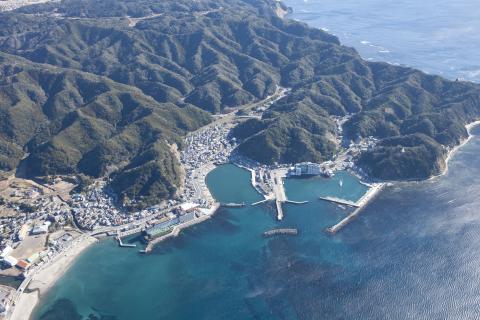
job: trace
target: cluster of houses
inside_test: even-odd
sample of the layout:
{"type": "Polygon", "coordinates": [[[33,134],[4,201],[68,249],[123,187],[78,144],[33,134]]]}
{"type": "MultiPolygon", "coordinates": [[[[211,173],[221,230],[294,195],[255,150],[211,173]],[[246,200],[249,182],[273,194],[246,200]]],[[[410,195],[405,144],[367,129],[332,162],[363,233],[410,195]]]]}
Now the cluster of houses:
{"type": "Polygon", "coordinates": [[[231,154],[236,145],[235,138],[229,139],[230,127],[227,124],[208,127],[192,134],[186,138],[186,147],[181,153],[181,161],[186,171],[184,192],[182,198],[186,201],[191,201],[204,202],[203,205],[208,205],[208,200],[205,199],[200,189],[205,187],[204,183],[206,172],[209,172],[201,169],[208,164],[216,164],[228,162],[231,154]]]}
{"type": "Polygon", "coordinates": [[[235,139],[230,140],[228,136],[230,130],[228,125],[215,125],[217,126],[208,127],[190,135],[186,139],[186,148],[181,153],[182,164],[188,169],[196,169],[209,162],[216,163],[222,163],[227,162],[231,153],[235,146],[235,139]]]}

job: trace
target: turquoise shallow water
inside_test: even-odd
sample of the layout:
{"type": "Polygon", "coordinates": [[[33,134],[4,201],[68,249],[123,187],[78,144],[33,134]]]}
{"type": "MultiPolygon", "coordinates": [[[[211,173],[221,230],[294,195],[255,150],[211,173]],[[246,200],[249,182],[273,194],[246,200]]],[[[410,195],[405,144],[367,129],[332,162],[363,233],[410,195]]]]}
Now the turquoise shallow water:
{"type": "MultiPolygon", "coordinates": [[[[143,256],[130,249],[118,248],[112,240],[106,240],[88,249],[45,297],[35,314],[34,319],[85,319],[91,313],[90,319],[119,320],[134,319],[392,319],[480,319],[480,212],[480,187],[477,180],[480,175],[480,139],[476,137],[455,155],[446,176],[423,182],[399,184],[388,188],[351,223],[337,235],[329,236],[322,231],[345,216],[346,212],[337,206],[317,200],[317,196],[333,194],[354,200],[365,190],[348,173],[341,173],[334,180],[310,179],[287,180],[287,195],[293,200],[310,200],[308,205],[285,205],[285,221],[275,222],[274,207],[263,206],[220,210],[215,218],[185,231],[177,238],[161,244],[151,255],[143,256]],[[261,238],[261,232],[277,226],[300,228],[298,237],[261,238]],[[335,181],[342,177],[343,188],[335,181]]],[[[369,1],[287,0],[296,12],[292,17],[304,20],[317,27],[327,27],[347,44],[357,47],[364,57],[407,64],[454,78],[461,76],[477,81],[479,35],[478,4],[473,1],[369,1]],[[381,52],[380,46],[390,52],[381,52]]],[[[222,166],[209,175],[208,183],[216,197],[225,202],[256,202],[260,197],[249,185],[250,173],[232,166],[222,166]]]]}
{"type": "MultiPolygon", "coordinates": [[[[284,221],[276,223],[274,209],[267,206],[220,210],[215,218],[185,231],[177,238],[163,243],[149,256],[140,255],[134,250],[117,247],[112,240],[106,240],[88,250],[43,299],[41,307],[37,309],[35,319],[85,319],[91,313],[96,314],[91,319],[121,320],[126,319],[476,319],[480,314],[480,271],[478,267],[480,252],[480,189],[477,178],[480,174],[480,139],[476,136],[454,156],[448,175],[424,182],[400,184],[387,188],[350,224],[334,237],[322,231],[347,213],[337,206],[316,199],[320,191],[339,188],[338,181],[318,179],[286,180],[287,195],[294,200],[311,200],[308,205],[286,205],[284,221]],[[260,233],[276,226],[297,227],[300,231],[299,236],[264,239],[260,233]]],[[[217,169],[208,176],[208,182],[215,196],[224,201],[255,201],[261,198],[249,185],[249,172],[227,165],[217,169]]],[[[360,195],[362,186],[346,173],[342,173],[343,186],[354,199],[360,195]]]]}
{"type": "MultiPolygon", "coordinates": [[[[43,305],[37,310],[36,318],[45,318],[45,314],[55,316],[66,309],[66,305],[73,304],[78,314],[86,317],[90,314],[117,319],[205,319],[213,318],[248,319],[255,315],[264,318],[277,318],[271,312],[269,304],[262,296],[267,292],[273,293],[281,289],[282,283],[272,288],[255,280],[258,270],[275,273],[275,269],[288,268],[289,260],[285,245],[301,248],[301,254],[317,262],[347,263],[349,250],[340,242],[329,238],[322,230],[340,219],[347,213],[337,206],[317,200],[319,195],[337,194],[356,201],[366,191],[366,187],[358,183],[356,178],[345,172],[341,172],[333,179],[312,178],[308,179],[293,179],[286,182],[287,194],[291,199],[310,200],[309,205],[285,205],[285,221],[276,222],[274,208],[267,206],[247,207],[243,209],[221,209],[215,218],[185,231],[178,238],[162,243],[150,256],[139,255],[136,250],[117,247],[110,238],[87,250],[43,301],[43,305]],[[262,232],[278,226],[298,227],[301,235],[297,237],[265,239],[261,236],[262,232]],[[261,270],[266,261],[273,264],[261,270]],[[339,179],[343,180],[343,187],[339,187],[339,179]]],[[[208,176],[207,181],[215,197],[223,202],[254,202],[262,199],[251,186],[249,172],[231,165],[226,165],[218,168],[208,176]]]]}

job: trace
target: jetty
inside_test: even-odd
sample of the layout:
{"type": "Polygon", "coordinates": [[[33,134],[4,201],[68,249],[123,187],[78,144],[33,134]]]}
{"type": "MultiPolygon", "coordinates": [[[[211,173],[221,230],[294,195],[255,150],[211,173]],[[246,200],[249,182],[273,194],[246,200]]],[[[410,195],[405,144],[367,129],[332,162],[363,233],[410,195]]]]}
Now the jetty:
{"type": "Polygon", "coordinates": [[[335,197],[319,197],[319,199],[324,201],[331,202],[338,204],[345,205],[353,207],[359,207],[361,206],[357,203],[359,202],[355,202],[348,200],[335,197]]]}
{"type": "Polygon", "coordinates": [[[274,229],[264,232],[263,235],[265,237],[271,237],[277,235],[298,235],[298,229],[294,228],[284,228],[280,229],[274,229]]]}
{"type": "Polygon", "coordinates": [[[245,205],[245,203],[243,202],[241,203],[221,203],[221,206],[224,207],[236,208],[237,207],[244,207],[245,205]]]}
{"type": "Polygon", "coordinates": [[[265,203],[271,200],[269,199],[266,199],[262,200],[252,203],[251,206],[255,206],[260,204],[265,203]]]}
{"type": "Polygon", "coordinates": [[[293,204],[297,204],[299,205],[308,203],[310,201],[296,201],[290,200],[286,200],[283,202],[293,204]]]}
{"type": "Polygon", "coordinates": [[[271,172],[271,183],[275,200],[277,213],[277,218],[280,222],[284,216],[282,207],[282,203],[286,201],[287,199],[284,187],[283,180],[286,176],[287,170],[283,169],[276,169],[271,172]]]}
{"type": "Polygon", "coordinates": [[[283,212],[282,206],[282,202],[278,200],[274,201],[276,202],[277,216],[277,218],[280,222],[282,220],[284,215],[283,212]]]}
{"type": "Polygon", "coordinates": [[[119,236],[117,236],[116,239],[117,240],[120,247],[127,247],[132,248],[136,247],[136,244],[126,244],[122,242],[122,238],[119,236]]]}
{"type": "Polygon", "coordinates": [[[385,185],[382,183],[372,185],[370,189],[355,203],[357,208],[353,212],[343,219],[338,223],[326,229],[327,232],[333,234],[337,233],[341,229],[345,226],[357,216],[365,207],[381,190],[385,185]]]}

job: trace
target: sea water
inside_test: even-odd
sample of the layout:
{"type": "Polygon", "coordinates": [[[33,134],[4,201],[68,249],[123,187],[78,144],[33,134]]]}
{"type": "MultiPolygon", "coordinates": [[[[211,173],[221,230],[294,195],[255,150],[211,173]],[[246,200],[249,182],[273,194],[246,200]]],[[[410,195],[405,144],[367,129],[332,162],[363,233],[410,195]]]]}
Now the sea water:
{"type": "Polygon", "coordinates": [[[338,36],[343,44],[354,47],[365,59],[388,62],[415,67],[432,74],[439,74],[451,79],[461,78],[480,83],[480,56],[477,51],[480,46],[480,3],[475,0],[323,0],[285,0],[286,4],[293,8],[293,13],[287,17],[306,22],[312,26],[323,29],[338,36]]]}
{"type": "MultiPolygon", "coordinates": [[[[287,195],[291,200],[310,201],[307,205],[285,204],[285,220],[277,223],[274,205],[248,206],[244,208],[220,209],[213,219],[183,231],[179,237],[160,243],[150,255],[140,255],[136,249],[118,247],[112,239],[105,240],[87,250],[44,299],[37,313],[37,318],[57,319],[57,315],[69,310],[69,318],[74,319],[92,315],[98,318],[114,319],[247,319],[258,316],[264,319],[276,319],[276,314],[271,311],[270,301],[265,296],[278,295],[282,290],[282,283],[274,284],[262,283],[265,279],[256,279],[262,274],[274,276],[285,268],[293,267],[289,250],[293,250],[318,263],[348,260],[348,248],[325,233],[325,228],[340,220],[349,211],[318,199],[318,195],[337,195],[355,201],[363,195],[367,188],[346,172],[340,172],[332,179],[318,178],[286,180],[287,195]],[[267,239],[262,236],[263,232],[278,227],[299,228],[300,237],[280,237],[267,239]]],[[[208,175],[207,182],[215,198],[222,202],[245,202],[249,204],[262,199],[250,184],[250,172],[231,165],[222,165],[208,175]]],[[[282,281],[287,283],[291,281],[287,278],[282,281]]]]}
{"type": "MultiPolygon", "coordinates": [[[[180,236],[162,243],[149,255],[139,255],[135,249],[119,248],[112,239],[103,241],[87,250],[44,298],[34,319],[77,319],[71,314],[67,317],[58,316],[67,310],[82,319],[92,313],[99,319],[386,319],[472,319],[479,315],[480,247],[480,188],[477,178],[480,174],[480,139],[476,136],[451,159],[449,172],[444,176],[418,183],[402,183],[386,188],[356,219],[335,235],[325,234],[324,229],[338,221],[348,213],[338,206],[317,199],[321,189],[339,190],[339,182],[322,178],[286,180],[287,196],[295,200],[310,202],[304,205],[285,205],[285,220],[277,223],[273,206],[248,206],[238,209],[221,209],[213,219],[183,231],[180,236]],[[299,229],[299,235],[262,238],[261,233],[275,227],[294,227],[299,229]]],[[[218,200],[251,203],[261,199],[249,183],[249,172],[227,164],[218,168],[208,176],[208,184],[218,200]]],[[[348,173],[340,173],[346,193],[354,201],[362,193],[360,184],[348,173]]]]}
{"type": "MultiPolygon", "coordinates": [[[[323,231],[349,213],[337,205],[318,200],[318,196],[332,195],[355,200],[366,190],[351,176],[342,171],[332,180],[318,178],[286,180],[287,196],[294,201],[310,201],[304,205],[285,204],[285,220],[277,223],[274,206],[265,205],[220,209],[214,218],[182,232],[180,236],[162,243],[149,255],[139,255],[136,249],[119,248],[111,238],[89,248],[41,301],[33,319],[104,319],[449,319],[477,319],[480,314],[480,199],[480,157],[480,138],[476,136],[451,159],[448,173],[444,176],[418,183],[400,183],[387,188],[355,219],[335,236],[323,231]],[[300,235],[263,238],[262,232],[279,227],[297,227],[300,235]]],[[[479,58],[477,54],[479,32],[478,7],[474,1],[373,1],[287,0],[295,10],[294,18],[303,19],[314,26],[327,28],[348,45],[355,46],[365,58],[405,64],[453,78],[462,77],[478,81],[479,58]]],[[[249,172],[227,164],[218,168],[208,176],[208,185],[215,197],[222,202],[254,202],[262,199],[251,186],[249,172]]]]}

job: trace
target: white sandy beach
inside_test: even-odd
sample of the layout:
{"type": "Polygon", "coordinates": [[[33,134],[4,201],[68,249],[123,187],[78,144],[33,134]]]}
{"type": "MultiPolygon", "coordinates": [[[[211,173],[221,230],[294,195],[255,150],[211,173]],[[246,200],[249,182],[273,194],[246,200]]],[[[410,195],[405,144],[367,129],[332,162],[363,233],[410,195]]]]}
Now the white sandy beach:
{"type": "Polygon", "coordinates": [[[95,238],[87,235],[83,235],[74,240],[72,246],[65,252],[56,257],[50,262],[43,266],[31,276],[31,280],[27,286],[28,293],[26,292],[21,293],[14,307],[13,312],[7,319],[14,320],[25,320],[30,318],[34,308],[38,302],[41,295],[45,293],[68,269],[83,250],[99,240],[95,238]],[[29,291],[34,290],[33,293],[29,291]]]}

